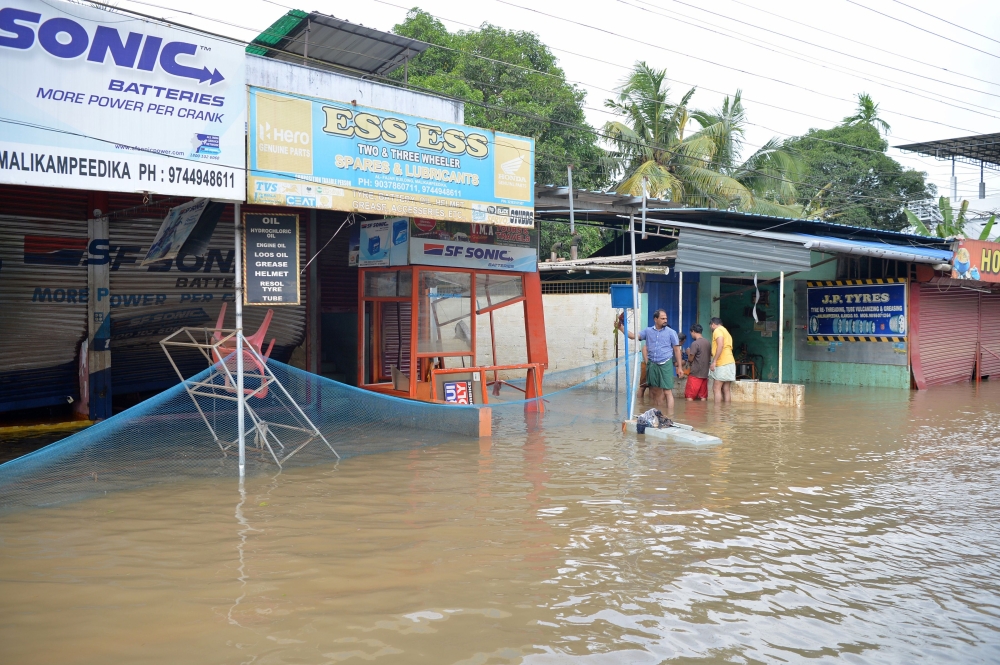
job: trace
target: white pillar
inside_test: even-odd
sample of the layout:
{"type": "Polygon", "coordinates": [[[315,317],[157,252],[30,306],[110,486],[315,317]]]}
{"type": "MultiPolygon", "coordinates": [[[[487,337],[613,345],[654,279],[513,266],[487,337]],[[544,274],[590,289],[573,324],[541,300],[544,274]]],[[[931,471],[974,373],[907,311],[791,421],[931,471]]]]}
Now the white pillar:
{"type": "Polygon", "coordinates": [[[572,165],[567,165],[568,175],[569,208],[570,220],[570,227],[571,235],[575,234],[575,224],[574,203],[573,190],[572,169],[572,165]]]}
{"type": "MultiPolygon", "coordinates": [[[[641,325],[639,319],[639,314],[636,261],[635,242],[634,213],[630,218],[631,265],[633,304],[633,312],[635,328],[634,332],[636,341],[635,351],[638,352],[641,344],[638,338],[641,325]]],[[[631,398],[628,405],[628,419],[631,420],[634,414],[634,407],[637,390],[639,376],[638,353],[636,353],[636,361],[633,366],[634,370],[632,378],[633,385],[631,391],[631,398]]]]}
{"type": "Polygon", "coordinates": [[[236,338],[236,359],[237,371],[236,384],[238,411],[237,416],[239,462],[239,475],[242,480],[245,474],[245,405],[244,382],[243,349],[243,321],[242,317],[243,297],[242,233],[241,204],[235,202],[234,209],[235,235],[235,316],[236,338]]]}
{"type": "Polygon", "coordinates": [[[678,334],[684,333],[683,326],[683,272],[678,272],[679,296],[679,305],[677,327],[678,334]]]}
{"type": "Polygon", "coordinates": [[[778,366],[778,384],[783,383],[783,358],[784,348],[783,349],[784,336],[784,271],[780,271],[779,298],[779,304],[778,339],[779,343],[778,366]]]}

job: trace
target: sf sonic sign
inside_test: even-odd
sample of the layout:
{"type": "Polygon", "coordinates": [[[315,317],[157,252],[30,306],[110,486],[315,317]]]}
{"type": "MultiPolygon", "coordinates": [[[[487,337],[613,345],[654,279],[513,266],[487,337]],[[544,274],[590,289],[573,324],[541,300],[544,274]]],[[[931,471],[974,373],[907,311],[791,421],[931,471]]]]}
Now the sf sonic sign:
{"type": "Polygon", "coordinates": [[[185,196],[243,199],[245,195],[244,169],[245,77],[244,50],[239,44],[125,13],[51,0],[0,0],[0,59],[5,73],[0,85],[0,113],[6,120],[0,124],[0,183],[6,183],[112,191],[142,191],[185,196]]]}

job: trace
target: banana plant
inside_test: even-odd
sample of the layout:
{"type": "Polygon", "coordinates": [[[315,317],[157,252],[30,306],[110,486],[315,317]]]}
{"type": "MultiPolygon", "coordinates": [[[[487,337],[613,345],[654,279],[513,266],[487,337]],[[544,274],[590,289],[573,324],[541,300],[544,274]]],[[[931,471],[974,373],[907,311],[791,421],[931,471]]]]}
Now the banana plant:
{"type": "MultiPolygon", "coordinates": [[[[909,222],[916,230],[917,234],[924,236],[930,236],[935,235],[941,238],[951,238],[964,235],[964,228],[967,222],[968,200],[963,200],[956,216],[948,198],[943,196],[939,198],[938,204],[942,217],[942,221],[936,225],[933,232],[910,210],[904,209],[905,214],[909,222]]],[[[984,227],[978,239],[983,240],[988,240],[993,228],[996,216],[992,215],[984,227]]]]}

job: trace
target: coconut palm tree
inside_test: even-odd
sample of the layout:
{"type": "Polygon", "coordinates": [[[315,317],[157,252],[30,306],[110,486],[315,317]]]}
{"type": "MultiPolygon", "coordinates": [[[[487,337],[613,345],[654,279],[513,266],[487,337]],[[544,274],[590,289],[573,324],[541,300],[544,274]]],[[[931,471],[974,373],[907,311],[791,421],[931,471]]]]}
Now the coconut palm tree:
{"type": "Polygon", "coordinates": [[[786,148],[783,141],[773,137],[741,163],[747,120],[739,89],[733,97],[726,96],[721,107],[712,113],[696,111],[691,115],[703,127],[697,134],[710,137],[715,146],[710,167],[738,182],[750,194],[742,196],[736,207],[746,211],[781,216],[802,216],[804,210],[796,201],[797,194],[795,184],[802,176],[803,167],[801,159],[792,151],[786,148]]]}
{"type": "Polygon", "coordinates": [[[844,118],[843,123],[848,126],[861,125],[868,125],[874,128],[884,135],[890,133],[890,126],[886,121],[879,117],[879,104],[875,103],[867,93],[861,93],[857,95],[858,105],[855,114],[844,118]]]}
{"type": "Polygon", "coordinates": [[[649,195],[697,206],[727,208],[772,214],[801,216],[801,208],[794,205],[794,158],[773,139],[743,163],[737,161],[742,150],[745,113],[738,93],[732,101],[727,97],[722,108],[712,114],[688,109],[696,88],[689,89],[677,103],[672,102],[665,72],[639,61],[618,91],[618,96],[605,102],[606,107],[623,117],[621,121],[609,121],[603,129],[613,145],[610,154],[621,178],[616,189],[619,194],[640,195],[644,184],[649,195]],[[698,121],[701,130],[686,134],[687,124],[692,118],[698,121]]]}

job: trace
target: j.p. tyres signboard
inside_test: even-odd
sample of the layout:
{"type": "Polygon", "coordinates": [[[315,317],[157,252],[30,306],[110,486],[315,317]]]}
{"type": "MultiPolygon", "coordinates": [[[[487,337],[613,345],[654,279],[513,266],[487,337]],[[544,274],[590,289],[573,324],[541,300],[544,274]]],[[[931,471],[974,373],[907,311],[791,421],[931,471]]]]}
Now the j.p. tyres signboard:
{"type": "Polygon", "coordinates": [[[808,282],[808,341],[864,341],[885,342],[905,339],[907,334],[907,315],[906,284],[904,280],[885,279],[881,280],[859,280],[808,282]]]}
{"type": "Polygon", "coordinates": [[[244,227],[244,303],[248,305],[299,305],[298,214],[255,214],[247,213],[243,215],[244,227]]]}
{"type": "Polygon", "coordinates": [[[253,203],[330,209],[382,215],[526,227],[534,226],[534,144],[533,139],[459,125],[451,124],[345,103],[286,94],[250,87],[248,198],[253,203]]]}
{"type": "Polygon", "coordinates": [[[0,183],[126,192],[145,191],[173,195],[243,200],[245,196],[245,53],[242,45],[186,29],[180,29],[122,12],[111,12],[56,0],[4,0],[0,9],[0,117],[0,183]]]}
{"type": "Polygon", "coordinates": [[[1000,282],[1000,243],[985,241],[963,239],[958,242],[954,251],[952,277],[956,279],[967,279],[988,282],[1000,282]]]}

